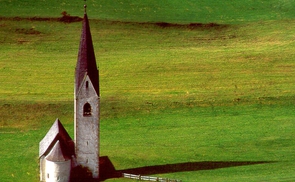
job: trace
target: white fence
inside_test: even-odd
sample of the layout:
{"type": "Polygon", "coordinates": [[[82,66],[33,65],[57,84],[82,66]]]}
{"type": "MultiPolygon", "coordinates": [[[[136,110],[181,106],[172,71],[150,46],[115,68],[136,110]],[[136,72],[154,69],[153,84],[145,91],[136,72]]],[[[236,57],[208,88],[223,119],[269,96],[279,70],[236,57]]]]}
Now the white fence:
{"type": "Polygon", "coordinates": [[[163,178],[158,177],[144,176],[131,174],[125,173],[123,173],[123,177],[126,178],[134,179],[138,180],[149,181],[164,182],[183,182],[180,180],[173,179],[163,178]]]}

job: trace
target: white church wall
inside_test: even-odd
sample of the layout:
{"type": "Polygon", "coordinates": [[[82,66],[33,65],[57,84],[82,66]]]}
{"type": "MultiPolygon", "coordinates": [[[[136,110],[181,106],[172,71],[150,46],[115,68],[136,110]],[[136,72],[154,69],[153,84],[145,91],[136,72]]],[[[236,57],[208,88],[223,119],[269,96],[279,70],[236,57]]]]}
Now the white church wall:
{"type": "Polygon", "coordinates": [[[45,182],[46,181],[45,174],[45,165],[46,161],[45,163],[45,157],[43,156],[41,157],[40,158],[40,181],[45,182]]]}
{"type": "Polygon", "coordinates": [[[69,182],[70,178],[71,166],[71,160],[69,160],[61,162],[54,162],[47,160],[46,159],[45,170],[45,174],[46,182],[69,182]]]}
{"type": "Polygon", "coordinates": [[[83,166],[88,168],[92,173],[93,178],[98,178],[99,168],[99,97],[96,92],[87,74],[81,85],[79,92],[76,96],[75,103],[75,142],[77,162],[83,166]],[[84,113],[85,104],[89,104],[91,108],[89,115],[84,113]]]}

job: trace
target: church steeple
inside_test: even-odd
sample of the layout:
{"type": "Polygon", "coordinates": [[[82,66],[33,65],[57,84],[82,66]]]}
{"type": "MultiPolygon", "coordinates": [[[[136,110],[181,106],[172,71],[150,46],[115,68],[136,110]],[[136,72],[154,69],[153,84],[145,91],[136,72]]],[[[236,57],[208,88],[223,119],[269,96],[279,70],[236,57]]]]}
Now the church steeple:
{"type": "Polygon", "coordinates": [[[90,30],[89,21],[86,12],[86,6],[84,6],[85,10],[84,16],[82,24],[82,30],[79,50],[77,63],[75,73],[75,101],[74,108],[75,112],[74,115],[75,133],[74,135],[76,158],[78,164],[88,168],[92,173],[92,178],[99,178],[99,148],[100,144],[99,137],[99,122],[100,110],[99,77],[92,40],[90,30]]]}
{"type": "Polygon", "coordinates": [[[98,96],[99,96],[99,80],[98,76],[99,76],[97,67],[93,45],[90,29],[88,17],[86,11],[86,4],[85,7],[85,11],[82,26],[82,30],[79,50],[75,76],[75,93],[78,93],[84,78],[85,78],[85,75],[88,75],[91,81],[98,96]]]}

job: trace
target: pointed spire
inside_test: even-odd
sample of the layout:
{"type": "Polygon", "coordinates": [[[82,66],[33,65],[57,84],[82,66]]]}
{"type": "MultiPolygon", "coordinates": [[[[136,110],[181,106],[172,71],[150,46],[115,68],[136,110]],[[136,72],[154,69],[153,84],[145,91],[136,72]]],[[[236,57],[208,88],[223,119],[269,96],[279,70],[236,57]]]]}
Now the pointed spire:
{"type": "Polygon", "coordinates": [[[88,75],[95,89],[97,94],[99,95],[99,80],[98,76],[99,76],[97,67],[96,62],[94,50],[92,40],[90,29],[89,22],[86,11],[86,5],[84,5],[85,11],[85,12],[82,25],[82,30],[79,50],[75,76],[75,87],[76,93],[77,93],[86,74],[88,75]]]}
{"type": "Polygon", "coordinates": [[[85,1],[84,8],[84,14],[86,14],[86,10],[87,6],[86,4],[86,0],[83,1],[85,1]]]}

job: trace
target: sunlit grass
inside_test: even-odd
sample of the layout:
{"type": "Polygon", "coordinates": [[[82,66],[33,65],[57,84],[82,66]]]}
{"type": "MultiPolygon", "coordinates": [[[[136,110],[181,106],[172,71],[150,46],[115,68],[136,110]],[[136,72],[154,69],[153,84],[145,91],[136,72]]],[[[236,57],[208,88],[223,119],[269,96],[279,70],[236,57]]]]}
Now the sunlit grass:
{"type": "MultiPolygon", "coordinates": [[[[290,1],[238,1],[234,4],[230,1],[201,1],[197,3],[189,1],[152,1],[146,3],[131,1],[97,1],[87,2],[93,41],[100,72],[101,110],[101,155],[109,156],[116,169],[123,169],[157,165],[207,161],[265,161],[270,163],[202,171],[191,171],[154,175],[187,181],[293,181],[295,168],[293,152],[294,120],[295,71],[294,52],[294,7],[290,1]],[[220,23],[200,26],[179,25],[163,26],[156,24],[135,22],[175,22],[182,23],[201,22],[206,23],[213,22],[220,23]],[[102,19],[115,20],[120,21],[107,21],[102,19]],[[134,23],[120,22],[127,21],[134,23]]],[[[38,181],[38,144],[56,118],[60,119],[69,133],[73,138],[73,92],[74,72],[78,51],[81,27],[81,22],[67,24],[54,21],[37,21],[0,19],[0,123],[0,172],[0,181],[38,181]]],[[[83,2],[51,1],[50,6],[44,5],[47,1],[34,2],[28,1],[9,1],[1,3],[0,16],[25,16],[58,17],[63,10],[74,16],[83,13],[83,2]]],[[[107,181],[129,181],[121,178],[107,181]]]]}

